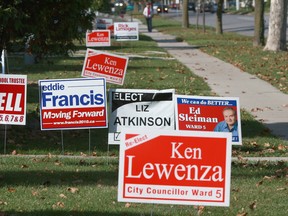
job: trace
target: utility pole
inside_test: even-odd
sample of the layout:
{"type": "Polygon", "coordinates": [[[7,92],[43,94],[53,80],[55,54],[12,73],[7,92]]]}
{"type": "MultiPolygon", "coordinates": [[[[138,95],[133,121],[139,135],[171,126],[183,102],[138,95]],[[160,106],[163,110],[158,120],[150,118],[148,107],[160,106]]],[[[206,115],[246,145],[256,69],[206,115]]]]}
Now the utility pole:
{"type": "Polygon", "coordinates": [[[3,48],[1,56],[1,62],[0,62],[2,66],[2,74],[5,74],[5,49],[3,48]]]}

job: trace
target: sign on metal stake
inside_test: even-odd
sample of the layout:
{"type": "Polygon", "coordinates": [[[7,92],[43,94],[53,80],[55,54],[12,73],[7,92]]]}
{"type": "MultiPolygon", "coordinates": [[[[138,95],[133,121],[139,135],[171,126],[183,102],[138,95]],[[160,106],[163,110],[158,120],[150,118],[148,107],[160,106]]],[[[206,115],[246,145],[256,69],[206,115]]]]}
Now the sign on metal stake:
{"type": "Polygon", "coordinates": [[[2,52],[1,57],[2,73],[3,74],[5,74],[5,50],[3,48],[2,52]]]}

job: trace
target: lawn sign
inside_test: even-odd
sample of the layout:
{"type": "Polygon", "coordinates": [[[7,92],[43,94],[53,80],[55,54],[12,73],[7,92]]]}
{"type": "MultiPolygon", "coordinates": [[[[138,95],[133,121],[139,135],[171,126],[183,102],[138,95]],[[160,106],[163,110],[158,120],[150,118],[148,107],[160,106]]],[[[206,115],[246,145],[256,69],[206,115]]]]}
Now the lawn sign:
{"type": "Polygon", "coordinates": [[[138,22],[116,22],[118,23],[114,23],[114,37],[116,41],[135,41],[139,40],[139,33],[138,26],[138,22]]]}
{"type": "Polygon", "coordinates": [[[28,76],[24,75],[1,74],[0,77],[0,124],[11,125],[26,125],[26,106],[27,84],[27,77],[28,76]]]}
{"type": "Polygon", "coordinates": [[[86,46],[89,47],[106,47],[111,45],[110,31],[108,30],[94,30],[90,32],[86,32],[86,46]]]}
{"type": "Polygon", "coordinates": [[[123,202],[155,203],[172,205],[174,204],[216,206],[230,206],[230,200],[231,159],[231,134],[220,132],[172,131],[164,130],[123,130],[121,134],[120,155],[118,183],[118,201],[123,202]]]}
{"type": "Polygon", "coordinates": [[[176,113],[176,129],[179,130],[204,131],[214,131],[214,129],[219,122],[224,121],[223,113],[223,109],[232,108],[235,112],[236,110],[238,134],[233,134],[232,139],[232,144],[238,145],[242,145],[242,137],[241,122],[240,107],[239,98],[235,97],[221,97],[197,96],[179,95],[175,95],[176,99],[175,107],[176,113]]]}
{"type": "Polygon", "coordinates": [[[136,128],[140,130],[149,129],[166,129],[173,130],[175,129],[174,118],[174,89],[162,90],[126,89],[110,89],[109,94],[109,108],[110,108],[108,144],[120,144],[120,134],[122,129],[127,128],[136,128]]]}
{"type": "Polygon", "coordinates": [[[83,129],[88,128],[107,128],[106,88],[106,83],[104,78],[84,79],[75,78],[77,79],[39,80],[40,96],[40,112],[41,130],[83,129]]]}
{"type": "Polygon", "coordinates": [[[81,76],[86,77],[103,77],[105,78],[107,82],[120,85],[123,85],[124,81],[129,58],[108,53],[94,50],[89,48],[87,49],[81,76]]]}

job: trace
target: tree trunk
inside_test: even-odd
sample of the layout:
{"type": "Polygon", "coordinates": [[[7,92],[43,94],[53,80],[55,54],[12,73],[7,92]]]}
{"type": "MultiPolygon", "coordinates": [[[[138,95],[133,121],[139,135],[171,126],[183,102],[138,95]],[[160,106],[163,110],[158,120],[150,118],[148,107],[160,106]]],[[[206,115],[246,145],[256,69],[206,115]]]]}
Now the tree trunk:
{"type": "Polygon", "coordinates": [[[200,10],[201,0],[199,0],[195,3],[197,4],[196,7],[196,29],[200,28],[199,27],[199,16],[200,10]]]}
{"type": "Polygon", "coordinates": [[[223,2],[225,0],[218,0],[217,7],[216,16],[217,14],[216,23],[216,34],[223,34],[222,16],[223,2]]]}
{"type": "Polygon", "coordinates": [[[253,46],[263,46],[265,43],[265,39],[264,34],[265,30],[264,21],[264,0],[255,0],[255,14],[254,33],[253,46]]]}
{"type": "Polygon", "coordinates": [[[189,28],[189,21],[188,6],[188,0],[183,0],[183,7],[182,12],[183,10],[182,17],[183,21],[182,23],[182,27],[185,28],[189,28]]]}
{"type": "MultiPolygon", "coordinates": [[[[286,41],[285,44],[285,49],[283,45],[284,39],[284,37],[282,32],[284,31],[283,27],[285,24],[283,23],[288,21],[283,19],[288,16],[284,14],[287,12],[287,0],[271,0],[269,23],[269,25],[268,36],[266,45],[263,50],[275,51],[286,50],[286,41]],[[286,4],[286,8],[284,7],[286,4]]],[[[286,33],[286,25],[285,27],[285,33],[286,33]]],[[[286,34],[285,34],[285,38],[286,38],[286,34]]]]}
{"type": "Polygon", "coordinates": [[[204,4],[206,3],[202,0],[201,5],[202,5],[203,13],[203,18],[202,16],[203,20],[203,30],[204,34],[206,31],[206,27],[205,14],[205,10],[204,6],[206,6],[204,4]]]}
{"type": "Polygon", "coordinates": [[[287,39],[287,31],[286,33],[287,27],[286,28],[287,24],[287,9],[288,1],[286,0],[284,0],[283,11],[284,16],[281,30],[280,47],[281,50],[287,50],[287,43],[286,45],[287,39]]]}

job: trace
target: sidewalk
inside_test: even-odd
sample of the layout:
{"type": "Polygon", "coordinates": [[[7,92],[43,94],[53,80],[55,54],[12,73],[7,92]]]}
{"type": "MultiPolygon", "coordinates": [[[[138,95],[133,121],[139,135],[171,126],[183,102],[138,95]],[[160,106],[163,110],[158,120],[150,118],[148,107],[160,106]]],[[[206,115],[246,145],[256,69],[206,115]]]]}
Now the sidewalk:
{"type": "Polygon", "coordinates": [[[288,141],[288,96],[272,86],[268,83],[260,79],[255,76],[245,72],[234,66],[202,52],[195,46],[188,45],[186,42],[176,42],[176,41],[174,36],[164,34],[154,29],[151,33],[148,32],[145,24],[142,24],[140,20],[134,18],[133,22],[139,22],[139,32],[150,37],[157,42],[159,47],[163,47],[170,54],[180,62],[188,67],[195,74],[204,78],[210,87],[217,95],[225,97],[239,97],[240,102],[240,106],[249,112],[259,121],[266,125],[272,132],[274,134],[288,141]]]}

